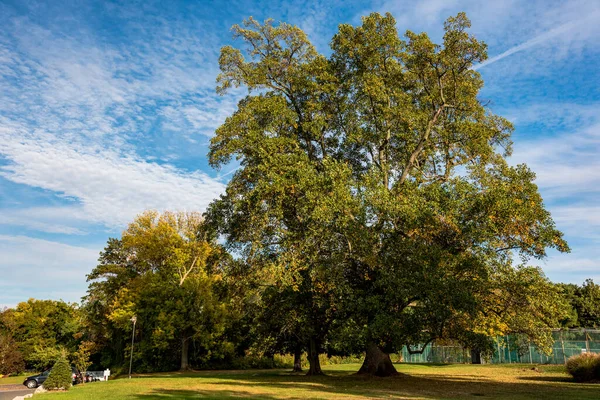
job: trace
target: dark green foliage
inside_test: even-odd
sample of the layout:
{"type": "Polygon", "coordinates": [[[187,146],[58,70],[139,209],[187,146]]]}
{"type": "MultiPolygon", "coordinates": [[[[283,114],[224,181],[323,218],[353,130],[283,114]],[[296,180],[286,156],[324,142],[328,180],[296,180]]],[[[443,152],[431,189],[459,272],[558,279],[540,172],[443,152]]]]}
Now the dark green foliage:
{"type": "Polygon", "coordinates": [[[248,355],[250,356],[236,357],[220,360],[215,360],[210,363],[205,365],[203,369],[215,369],[220,370],[233,369],[237,370],[254,369],[290,368],[292,368],[293,360],[289,357],[286,359],[261,356],[256,356],[248,355]]]}
{"type": "Polygon", "coordinates": [[[18,348],[17,344],[12,337],[7,334],[0,333],[0,375],[6,375],[17,374],[23,372],[25,368],[23,357],[18,348]]]}
{"type": "Polygon", "coordinates": [[[579,294],[580,300],[576,307],[578,314],[579,323],[584,327],[595,328],[600,328],[600,285],[594,283],[592,279],[588,279],[583,284],[579,290],[579,294]]]}
{"type": "Polygon", "coordinates": [[[566,368],[570,375],[578,382],[586,382],[596,380],[600,380],[600,354],[594,353],[583,353],[583,354],[570,357],[567,361],[566,368]]]}
{"type": "Polygon", "coordinates": [[[575,328],[579,327],[586,328],[600,328],[600,285],[594,283],[592,279],[587,279],[581,286],[573,284],[557,284],[571,306],[571,311],[567,318],[562,321],[562,325],[569,328],[575,328]]]}
{"type": "Polygon", "coordinates": [[[60,301],[30,299],[26,302],[21,302],[14,308],[8,309],[0,313],[0,332],[4,332],[12,336],[22,354],[28,368],[42,370],[50,367],[60,353],[65,350],[70,353],[76,350],[83,328],[83,314],[77,305],[60,301]]]}
{"type": "Polygon", "coordinates": [[[72,371],[66,358],[62,357],[57,360],[52,369],[47,379],[43,385],[46,389],[51,390],[63,389],[68,390],[72,385],[72,371]]]}

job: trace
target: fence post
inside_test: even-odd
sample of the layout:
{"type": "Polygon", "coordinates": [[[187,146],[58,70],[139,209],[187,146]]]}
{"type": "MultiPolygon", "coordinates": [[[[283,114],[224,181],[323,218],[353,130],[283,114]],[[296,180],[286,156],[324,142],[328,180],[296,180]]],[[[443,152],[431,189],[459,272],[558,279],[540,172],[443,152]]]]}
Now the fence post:
{"type": "Polygon", "coordinates": [[[562,331],[560,332],[561,344],[563,355],[563,360],[566,365],[567,358],[566,357],[564,344],[563,333],[562,331]]]}
{"type": "Polygon", "coordinates": [[[501,364],[502,362],[502,358],[501,356],[499,342],[497,336],[496,338],[498,354],[498,363],[501,364]]]}
{"type": "Polygon", "coordinates": [[[586,352],[588,353],[590,352],[589,337],[589,336],[586,329],[584,329],[585,338],[586,342],[586,352]]]}

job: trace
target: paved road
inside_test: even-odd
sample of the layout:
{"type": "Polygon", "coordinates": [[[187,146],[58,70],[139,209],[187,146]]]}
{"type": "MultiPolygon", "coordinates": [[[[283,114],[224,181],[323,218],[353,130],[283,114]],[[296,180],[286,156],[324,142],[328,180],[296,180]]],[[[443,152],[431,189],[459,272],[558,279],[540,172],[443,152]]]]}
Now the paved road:
{"type": "Polygon", "coordinates": [[[20,385],[0,385],[0,400],[11,400],[17,396],[22,396],[29,393],[33,393],[35,389],[27,389],[20,385]]]}

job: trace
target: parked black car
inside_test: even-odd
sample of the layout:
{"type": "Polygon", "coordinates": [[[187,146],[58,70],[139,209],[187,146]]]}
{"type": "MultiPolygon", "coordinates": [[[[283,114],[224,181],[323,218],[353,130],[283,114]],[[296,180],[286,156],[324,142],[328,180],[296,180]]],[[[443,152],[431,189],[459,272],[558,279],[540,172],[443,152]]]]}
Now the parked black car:
{"type": "MultiPolygon", "coordinates": [[[[48,377],[52,369],[49,369],[38,375],[28,377],[24,380],[23,384],[29,388],[34,389],[43,384],[48,377]]],[[[72,373],[73,384],[77,384],[77,378],[79,374],[75,367],[71,367],[72,373]]]]}

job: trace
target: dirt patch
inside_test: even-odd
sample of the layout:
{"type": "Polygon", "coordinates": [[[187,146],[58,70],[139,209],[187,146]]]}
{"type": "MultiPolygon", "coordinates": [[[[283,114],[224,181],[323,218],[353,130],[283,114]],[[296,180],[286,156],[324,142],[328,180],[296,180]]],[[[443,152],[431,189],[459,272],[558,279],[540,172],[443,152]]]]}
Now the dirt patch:
{"type": "Polygon", "coordinates": [[[6,391],[23,390],[27,388],[24,385],[20,384],[0,384],[0,391],[6,391]]]}

